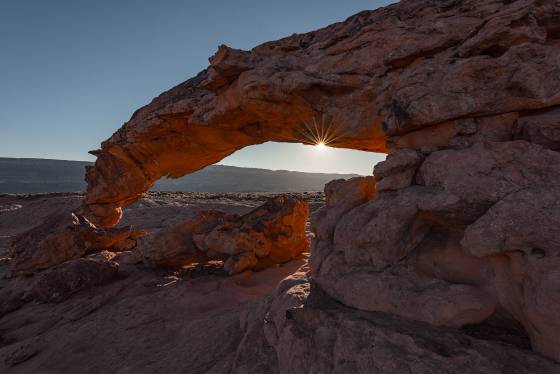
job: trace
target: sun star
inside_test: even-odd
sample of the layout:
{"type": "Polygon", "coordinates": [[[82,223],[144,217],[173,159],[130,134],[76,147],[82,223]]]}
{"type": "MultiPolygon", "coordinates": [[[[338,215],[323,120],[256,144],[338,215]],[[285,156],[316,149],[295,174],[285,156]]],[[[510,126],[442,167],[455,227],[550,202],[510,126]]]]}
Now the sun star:
{"type": "Polygon", "coordinates": [[[316,150],[321,151],[325,150],[326,148],[326,146],[324,142],[318,142],[315,146],[316,150]]]}

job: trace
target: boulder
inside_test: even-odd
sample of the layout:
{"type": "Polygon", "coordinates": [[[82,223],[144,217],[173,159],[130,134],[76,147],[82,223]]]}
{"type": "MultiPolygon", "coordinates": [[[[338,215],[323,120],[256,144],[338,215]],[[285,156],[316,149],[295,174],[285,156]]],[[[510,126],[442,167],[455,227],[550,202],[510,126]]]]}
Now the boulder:
{"type": "Polygon", "coordinates": [[[376,194],[376,185],[374,176],[356,177],[348,180],[340,179],[334,180],[326,184],[324,189],[325,197],[325,206],[316,211],[311,218],[311,226],[312,230],[319,239],[331,240],[334,233],[334,229],[340,218],[348,211],[372,199],[376,194]]]}
{"type": "Polygon", "coordinates": [[[411,149],[401,149],[403,150],[398,150],[388,155],[386,160],[375,165],[374,170],[374,174],[376,181],[376,185],[377,191],[396,190],[408,187],[412,184],[417,168],[421,164],[423,157],[419,153],[411,149]]]}

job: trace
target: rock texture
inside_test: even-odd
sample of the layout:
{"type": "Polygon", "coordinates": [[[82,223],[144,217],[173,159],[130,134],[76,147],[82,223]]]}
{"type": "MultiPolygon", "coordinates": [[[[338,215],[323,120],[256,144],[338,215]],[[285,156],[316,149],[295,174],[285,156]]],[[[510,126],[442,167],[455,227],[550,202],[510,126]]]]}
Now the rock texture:
{"type": "MultiPolygon", "coordinates": [[[[345,21],[311,33],[295,35],[242,52],[222,45],[210,60],[210,66],[195,77],[162,94],[146,106],[136,111],[130,120],[96,151],[97,163],[87,172],[88,196],[83,212],[95,223],[107,226],[117,223],[121,214],[120,207],[134,201],[161,176],[177,177],[209,165],[246,146],[271,141],[308,143],[308,123],[323,123],[331,135],[330,146],[384,152],[393,147],[411,147],[429,150],[439,146],[466,147],[482,140],[507,141],[514,136],[555,148],[557,139],[554,129],[560,97],[558,4],[556,0],[476,1],[405,0],[398,4],[374,11],[361,12],[345,21]]],[[[403,176],[392,175],[405,185],[410,176],[403,171],[403,176]]]]}
{"type": "Polygon", "coordinates": [[[242,216],[218,211],[202,211],[192,218],[170,229],[161,231],[143,241],[139,247],[145,262],[154,266],[180,267],[196,262],[203,262],[212,259],[221,259],[225,261],[224,268],[230,275],[253,269],[260,269],[276,264],[291,261],[309,248],[309,242],[306,233],[306,225],[308,214],[308,207],[306,201],[286,196],[279,196],[271,199],[261,206],[242,216]]]}
{"type": "MultiPolygon", "coordinates": [[[[4,374],[35,373],[49,374],[85,372],[98,373],[230,373],[233,360],[243,335],[240,326],[240,315],[249,301],[274,290],[281,280],[295,271],[306,261],[305,257],[260,271],[229,276],[220,268],[210,263],[204,266],[190,266],[180,270],[153,269],[128,260],[137,249],[116,254],[105,251],[68,261],[32,275],[5,278],[10,261],[0,261],[0,372],[4,374]]],[[[153,230],[164,229],[179,223],[201,211],[211,209],[242,215],[256,208],[266,200],[266,195],[171,194],[149,193],[136,204],[126,208],[126,224],[153,230]]],[[[79,198],[60,194],[48,196],[0,196],[0,205],[18,204],[21,208],[0,213],[0,237],[14,237],[41,223],[42,217],[79,198]]],[[[0,241],[0,257],[7,247],[0,241]]]]}
{"type": "Polygon", "coordinates": [[[62,209],[58,212],[51,214],[44,219],[43,223],[30,230],[23,233],[13,239],[11,249],[11,265],[14,274],[28,274],[46,269],[72,259],[77,259],[88,253],[107,249],[124,250],[133,248],[136,244],[136,239],[143,234],[140,230],[134,230],[130,227],[116,228],[98,228],[82,216],[77,215],[66,209],[62,209]]]}
{"type": "Polygon", "coordinates": [[[116,279],[118,274],[119,265],[111,259],[115,256],[109,252],[93,255],[83,258],[68,261],[40,273],[34,283],[30,291],[30,295],[33,300],[41,302],[60,302],[66,300],[73,294],[93,287],[102,285],[116,279]]]}
{"type": "Polygon", "coordinates": [[[307,278],[306,269],[302,268],[299,272],[283,281],[272,295],[255,303],[241,318],[241,325],[245,335],[238,349],[232,372],[278,373],[425,373],[429,374],[480,373],[558,373],[559,365],[526,349],[523,345],[512,343],[511,336],[501,336],[490,330],[475,333],[476,329],[460,331],[438,327],[380,312],[371,313],[348,308],[330,298],[307,278]]]}
{"type": "MultiPolygon", "coordinates": [[[[422,163],[416,163],[415,178],[411,186],[397,185],[378,194],[338,217],[330,238],[321,231],[322,218],[337,210],[336,206],[327,206],[316,213],[319,223],[315,224],[317,239],[313,244],[311,267],[314,278],[329,295],[357,309],[388,313],[440,326],[459,327],[476,324],[498,317],[521,323],[531,340],[534,349],[560,362],[558,318],[560,289],[558,245],[559,196],[556,185],[559,181],[560,154],[523,140],[504,142],[483,142],[464,149],[448,149],[430,153],[422,163]]],[[[403,172],[394,166],[395,159],[389,159],[375,168],[383,170],[381,181],[403,172]]]]}
{"type": "MultiPolygon", "coordinates": [[[[310,134],[329,137],[329,146],[389,152],[388,160],[375,167],[375,182],[372,177],[333,182],[326,187],[327,206],[312,216],[313,240],[309,274],[292,277],[271,296],[241,318],[245,334],[226,372],[313,372],[441,373],[476,372],[559,373],[560,351],[560,245],[559,210],[560,160],[558,131],[560,100],[560,3],[556,0],[479,1],[475,0],[406,0],[383,9],[359,13],[348,20],[308,34],[296,35],[243,52],[222,46],[211,59],[208,70],[166,92],[141,109],[96,152],[96,165],[87,170],[88,193],[80,213],[100,226],[113,226],[121,219],[122,207],[135,201],[161,176],[177,177],[216,162],[243,147],[268,141],[309,142],[310,134]],[[519,343],[527,338],[535,354],[519,343]],[[517,343],[499,337],[512,335],[517,343]],[[320,292],[309,292],[315,285],[320,292]]],[[[229,255],[226,266],[231,273],[256,266],[262,259],[285,259],[275,245],[298,249],[301,239],[285,228],[301,220],[287,221],[278,226],[267,208],[261,208],[232,222],[225,219],[203,235],[196,232],[197,223],[178,228],[194,233],[181,251],[170,253],[169,261],[183,260],[187,251],[195,247],[209,256],[229,255]]],[[[15,257],[25,259],[16,269],[53,265],[82,254],[64,252],[55,259],[43,258],[43,250],[20,250],[15,257]]],[[[58,241],[71,236],[64,225],[52,247],[59,248],[58,241]]],[[[10,363],[34,353],[24,350],[17,359],[7,358],[10,363]]],[[[176,242],[176,230],[161,242],[176,242]]],[[[69,246],[83,253],[85,242],[69,246]]]]}
{"type": "MultiPolygon", "coordinates": [[[[177,177],[217,161],[243,147],[267,141],[308,142],[307,131],[333,135],[329,146],[389,152],[387,160],[375,167],[376,189],[370,178],[327,185],[327,206],[312,219],[315,235],[310,273],[326,293],[347,305],[361,310],[384,312],[436,325],[458,328],[498,318],[521,323],[536,350],[560,362],[560,296],[557,187],[560,182],[559,124],[560,90],[560,2],[553,0],[483,1],[408,0],[376,11],[359,13],[348,20],[308,34],[296,35],[242,52],[221,45],[205,71],[156,98],[140,110],[97,151],[97,163],[87,171],[88,195],[82,211],[95,222],[108,227],[119,221],[122,206],[133,202],[161,176],[177,177]]],[[[237,245],[218,231],[207,236],[204,243],[214,251],[237,245]]],[[[249,252],[238,259],[241,268],[253,265],[255,260],[249,252]]]]}

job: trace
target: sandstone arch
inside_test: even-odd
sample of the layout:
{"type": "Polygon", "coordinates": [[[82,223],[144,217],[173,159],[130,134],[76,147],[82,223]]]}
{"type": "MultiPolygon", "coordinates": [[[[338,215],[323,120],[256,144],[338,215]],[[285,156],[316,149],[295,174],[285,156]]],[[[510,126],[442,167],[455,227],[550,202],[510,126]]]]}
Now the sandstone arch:
{"type": "MultiPolygon", "coordinates": [[[[557,6],[552,2],[519,1],[506,5],[493,0],[482,5],[475,1],[405,1],[379,10],[362,12],[345,21],[308,34],[295,35],[278,41],[263,44],[250,51],[241,51],[222,46],[210,60],[210,67],[193,78],[160,95],[140,110],[94,153],[98,158],[94,168],[87,172],[88,194],[85,209],[93,222],[106,226],[114,225],[119,219],[119,207],[133,201],[162,175],[177,177],[216,162],[244,146],[270,141],[295,141],[304,122],[323,115],[336,119],[342,136],[333,146],[386,152],[385,135],[393,136],[467,117],[486,118],[497,115],[546,108],[559,104],[557,64],[557,6]]],[[[452,125],[447,125],[440,142],[449,140],[452,125]]]]}
{"type": "Polygon", "coordinates": [[[110,227],[120,220],[120,207],[134,201],[160,176],[176,177],[211,164],[245,146],[270,141],[305,141],[299,137],[305,123],[321,115],[335,120],[339,137],[331,146],[389,152],[388,160],[376,167],[377,197],[361,195],[359,186],[332,185],[327,191],[327,208],[314,217],[315,239],[310,263],[313,280],[330,295],[345,304],[363,310],[382,311],[434,324],[455,327],[481,323],[496,314],[519,321],[528,333],[534,349],[560,362],[560,294],[558,233],[560,165],[560,2],[552,0],[485,1],[469,0],[408,0],[376,11],[366,11],[324,29],[264,44],[246,52],[221,46],[206,71],[164,93],[142,108],[96,152],[97,162],[87,173],[88,193],[82,210],[97,224],[110,227]]]}
{"type": "MultiPolygon", "coordinates": [[[[329,146],[384,152],[387,150],[376,106],[371,105],[373,92],[366,84],[367,77],[349,76],[320,77],[317,73],[306,72],[305,65],[289,68],[289,63],[276,53],[270,54],[271,47],[264,45],[251,52],[234,50],[222,45],[212,58],[210,67],[197,76],[164,93],[136,112],[128,122],[103,144],[101,150],[91,152],[98,157],[95,166],[87,171],[88,191],[85,210],[94,223],[109,227],[118,222],[120,216],[119,207],[133,202],[161,176],[178,177],[217,162],[243,147],[269,141],[310,143],[304,134],[314,130],[314,122],[324,124],[326,130],[337,137],[329,146]]],[[[290,38],[281,43],[291,43],[290,38]]]]}

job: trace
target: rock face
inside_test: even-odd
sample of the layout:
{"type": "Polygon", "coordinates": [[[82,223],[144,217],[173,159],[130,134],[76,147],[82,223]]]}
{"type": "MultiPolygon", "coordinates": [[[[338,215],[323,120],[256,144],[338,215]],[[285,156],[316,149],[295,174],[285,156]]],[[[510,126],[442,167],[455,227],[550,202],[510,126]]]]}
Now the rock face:
{"type": "MultiPolygon", "coordinates": [[[[327,294],[346,305],[364,311],[383,313],[440,327],[461,328],[499,320],[510,326],[521,324],[535,350],[560,362],[560,280],[558,188],[560,181],[559,125],[560,89],[560,3],[554,0],[482,1],[408,0],[376,11],[364,12],[321,30],[264,44],[246,52],[221,46],[205,71],[161,95],[140,110],[97,151],[96,165],[87,171],[88,195],[81,211],[96,224],[112,226],[121,218],[121,207],[134,201],[162,175],[176,177],[211,164],[245,146],[270,141],[309,142],[310,122],[321,124],[313,128],[322,135],[333,135],[329,146],[389,152],[388,160],[376,167],[377,192],[371,179],[335,183],[326,187],[328,206],[312,220],[316,235],[311,262],[311,276],[327,294]]],[[[381,346],[402,345],[416,357],[427,352],[418,343],[416,323],[400,336],[382,320],[345,322],[341,313],[296,313],[291,328],[276,346],[281,371],[288,372],[295,368],[281,359],[295,355],[293,346],[302,348],[293,365],[312,371],[334,366],[338,371],[354,371],[373,363],[361,349],[352,362],[343,349],[335,363],[320,354],[336,348],[346,340],[345,330],[359,332],[365,343],[380,338],[381,346]],[[318,362],[316,367],[305,366],[307,361],[318,362]],[[328,324],[323,330],[315,319],[328,324]]],[[[238,228],[226,223],[203,240],[209,251],[218,252],[221,247],[236,252],[240,238],[238,228]]],[[[473,360],[486,362],[487,372],[506,370],[513,354],[500,352],[500,367],[483,352],[488,348],[475,344],[473,360]]],[[[257,252],[242,252],[230,268],[253,266],[257,252]]],[[[551,372],[550,366],[540,363],[533,365],[529,356],[522,372],[551,372]]],[[[437,372],[438,358],[429,354],[430,361],[418,371],[437,372]]],[[[447,335],[429,344],[436,347],[458,339],[447,335]]],[[[465,367],[455,363],[443,367],[449,372],[464,371],[465,367]]],[[[397,360],[393,372],[405,372],[397,360]]]]}
{"type": "MultiPolygon", "coordinates": [[[[413,185],[379,192],[377,196],[348,211],[338,219],[331,240],[318,229],[311,262],[312,274],[320,286],[330,295],[350,306],[363,310],[384,312],[441,326],[458,327],[477,324],[498,317],[519,321],[529,336],[534,349],[560,362],[559,320],[556,316],[560,311],[560,292],[559,263],[557,254],[560,212],[557,207],[560,197],[556,186],[560,179],[560,154],[525,141],[478,143],[466,149],[449,149],[430,153],[416,169],[413,185]]],[[[324,217],[335,205],[317,213],[324,217]]],[[[383,170],[392,169],[382,164],[378,167],[383,170]]],[[[396,174],[403,173],[399,168],[393,168],[396,174]]],[[[384,172],[382,181],[390,178],[384,172]]],[[[393,159],[384,162],[392,165],[393,159]]]]}
{"type": "Polygon", "coordinates": [[[305,201],[286,196],[279,196],[271,199],[261,206],[242,216],[215,211],[202,211],[192,218],[170,229],[161,231],[143,241],[139,247],[146,263],[155,266],[180,267],[195,262],[202,262],[211,259],[223,259],[225,270],[231,275],[251,269],[261,269],[273,264],[284,263],[293,259],[309,248],[309,243],[306,233],[306,224],[308,216],[308,207],[305,201]]]}
{"type": "Polygon", "coordinates": [[[239,217],[236,215],[231,215],[215,210],[213,211],[203,211],[191,218],[170,228],[159,231],[151,235],[146,236],[140,240],[138,247],[144,262],[153,267],[160,267],[179,268],[185,265],[197,262],[207,261],[209,259],[205,252],[201,251],[195,243],[194,238],[200,235],[205,235],[213,229],[217,225],[225,220],[239,217]]]}
{"type": "Polygon", "coordinates": [[[67,210],[62,210],[45,218],[44,222],[36,227],[20,235],[13,240],[11,250],[11,265],[14,274],[28,274],[43,270],[62,263],[68,260],[77,259],[89,252],[99,251],[107,249],[124,250],[132,248],[136,245],[136,239],[143,233],[138,230],[134,230],[130,227],[118,228],[98,228],[86,219],[67,210]]]}
{"type": "Polygon", "coordinates": [[[327,296],[311,283],[304,272],[299,272],[283,281],[272,295],[253,305],[240,320],[245,336],[238,349],[232,372],[277,373],[410,373],[448,374],[463,373],[558,373],[560,365],[506,340],[511,337],[500,336],[490,329],[488,333],[461,332],[378,312],[365,312],[345,307],[327,296]]]}
{"type": "Polygon", "coordinates": [[[554,129],[557,115],[548,112],[560,103],[558,64],[559,55],[558,4],[553,0],[521,0],[512,2],[467,0],[463,1],[408,0],[379,10],[362,12],[345,21],[311,33],[297,35],[261,45],[249,51],[235,50],[222,45],[210,61],[210,67],[195,77],[162,94],[146,106],[135,112],[131,119],[96,151],[97,163],[87,172],[88,198],[83,211],[94,223],[109,226],[117,223],[121,214],[120,207],[134,201],[161,176],[177,177],[216,162],[243,147],[268,141],[307,142],[305,123],[325,122],[336,137],[329,146],[378,151],[386,151],[393,146],[426,148],[444,146],[464,147],[481,140],[502,141],[517,136],[546,145],[556,145],[554,129]],[[517,125],[526,127],[518,133],[517,125]]]}

